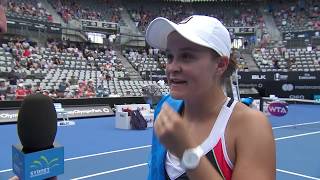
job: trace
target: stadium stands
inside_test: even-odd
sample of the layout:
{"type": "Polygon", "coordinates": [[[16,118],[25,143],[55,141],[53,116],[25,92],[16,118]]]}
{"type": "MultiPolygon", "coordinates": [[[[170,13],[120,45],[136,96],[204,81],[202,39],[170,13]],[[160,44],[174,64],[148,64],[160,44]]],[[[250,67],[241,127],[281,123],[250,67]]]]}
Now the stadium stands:
{"type": "Polygon", "coordinates": [[[120,6],[114,1],[109,0],[107,1],[96,0],[88,1],[73,1],[59,0],[55,0],[51,2],[53,6],[57,11],[60,16],[67,22],[72,19],[83,19],[90,20],[105,21],[119,23],[119,22],[123,23],[121,20],[120,10],[121,10],[120,6]]]}
{"type": "MultiPolygon", "coordinates": [[[[27,42],[10,42],[7,44],[3,44],[0,50],[0,56],[1,72],[9,73],[13,70],[17,74],[17,79],[23,87],[28,86],[34,87],[38,84],[40,89],[52,91],[59,90],[62,81],[70,81],[72,77],[76,77],[79,84],[89,85],[85,82],[92,81],[94,88],[101,86],[104,87],[110,85],[113,87],[118,84],[118,79],[121,85],[124,79],[128,79],[127,73],[125,69],[117,58],[116,52],[107,48],[104,52],[95,50],[84,49],[82,54],[77,48],[72,48],[58,49],[54,43],[49,43],[47,48],[32,47],[27,42]],[[112,84],[105,83],[113,81],[112,84]],[[26,81],[22,81],[18,79],[23,79],[26,81]]],[[[65,91],[68,86],[70,88],[67,90],[76,95],[76,90],[82,90],[77,83],[73,87],[69,83],[60,91],[65,91]]],[[[110,93],[116,93],[122,96],[127,89],[111,88],[110,93]]],[[[132,91],[133,95],[137,95],[136,91],[132,91]]],[[[86,96],[86,94],[82,94],[79,96],[86,96]]]]}
{"type": "Polygon", "coordinates": [[[289,49],[283,48],[277,48],[267,49],[263,48],[257,50],[253,55],[258,65],[262,72],[266,72],[289,71],[302,71],[306,72],[313,71],[320,71],[320,67],[319,63],[320,57],[320,50],[315,50],[304,48],[289,49]]]}
{"type": "Polygon", "coordinates": [[[44,7],[43,9],[41,2],[36,0],[10,0],[8,3],[7,9],[7,13],[6,14],[8,17],[21,19],[30,20],[42,22],[51,22],[53,21],[52,16],[44,7]]]}
{"type": "MultiPolygon", "coordinates": [[[[320,71],[320,50],[315,46],[320,45],[320,17],[319,2],[315,0],[305,1],[294,0],[286,3],[272,2],[270,11],[278,29],[284,34],[280,48],[276,43],[271,44],[271,36],[267,31],[265,20],[261,11],[266,8],[265,4],[253,3],[249,1],[215,2],[200,2],[188,3],[154,0],[150,1],[130,0],[115,1],[111,0],[74,1],[62,0],[54,0],[49,2],[66,23],[71,20],[81,21],[81,19],[95,21],[106,21],[124,24],[123,12],[127,11],[130,15],[129,20],[134,22],[141,32],[144,32],[150,21],[159,16],[166,17],[175,22],[179,22],[192,14],[202,14],[216,17],[223,22],[226,26],[235,28],[240,27],[251,29],[248,37],[245,31],[239,29],[240,37],[247,41],[253,36],[260,41],[260,48],[254,49],[256,43],[252,41],[249,47],[245,48],[253,61],[262,72],[295,71],[301,71],[305,72],[320,71]],[[261,31],[258,38],[257,28],[261,31]]],[[[156,49],[137,50],[139,48],[122,46],[116,50],[108,47],[103,50],[85,47],[65,46],[66,42],[52,42],[42,45],[24,40],[4,42],[0,48],[0,72],[8,75],[0,79],[0,96],[2,100],[16,99],[16,90],[23,88],[27,93],[34,92],[42,92],[52,97],[65,98],[122,96],[141,96],[141,88],[146,85],[156,84],[156,81],[131,80],[128,72],[120,58],[121,54],[137,72],[145,79],[151,74],[164,74],[166,62],[166,55],[156,49]]],[[[52,17],[39,0],[9,0],[7,16],[35,22],[52,22],[52,17]]],[[[250,71],[247,59],[240,52],[236,52],[236,57],[239,67],[239,71],[246,72],[250,71]]],[[[162,92],[168,92],[168,86],[162,86],[162,92]]],[[[232,38],[236,37],[234,30],[230,30],[232,38]]]]}
{"type": "Polygon", "coordinates": [[[320,16],[319,1],[312,0],[308,1],[299,1],[295,0],[297,1],[291,1],[288,3],[275,3],[273,4],[274,8],[274,12],[273,13],[275,21],[280,30],[280,31],[285,32],[306,31],[315,30],[320,30],[320,16]]]}
{"type": "Polygon", "coordinates": [[[255,5],[250,4],[252,3],[238,2],[231,2],[227,3],[219,2],[201,2],[193,3],[171,2],[151,1],[127,1],[126,5],[131,16],[133,20],[139,28],[143,33],[148,24],[156,17],[160,16],[168,18],[174,22],[178,22],[191,15],[196,14],[201,14],[216,17],[223,22],[226,26],[233,27],[251,27],[256,26],[262,21],[262,17],[255,5]]]}
{"type": "Polygon", "coordinates": [[[164,69],[164,66],[166,59],[163,54],[160,53],[158,49],[154,49],[150,48],[148,53],[144,51],[145,52],[143,52],[136,50],[124,50],[123,53],[124,57],[128,60],[137,71],[139,71],[142,76],[145,75],[145,72],[150,72],[150,71],[156,74],[163,73],[164,69]]]}

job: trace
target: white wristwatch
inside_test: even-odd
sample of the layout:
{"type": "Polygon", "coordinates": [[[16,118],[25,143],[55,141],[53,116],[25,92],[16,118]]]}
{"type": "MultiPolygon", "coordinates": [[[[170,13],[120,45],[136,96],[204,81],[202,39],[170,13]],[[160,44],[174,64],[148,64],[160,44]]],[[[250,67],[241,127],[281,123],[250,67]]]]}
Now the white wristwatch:
{"type": "Polygon", "coordinates": [[[196,168],[199,164],[201,158],[204,154],[204,152],[201,147],[200,145],[195,148],[185,150],[182,157],[181,162],[182,167],[186,169],[187,170],[191,170],[196,168]]]}

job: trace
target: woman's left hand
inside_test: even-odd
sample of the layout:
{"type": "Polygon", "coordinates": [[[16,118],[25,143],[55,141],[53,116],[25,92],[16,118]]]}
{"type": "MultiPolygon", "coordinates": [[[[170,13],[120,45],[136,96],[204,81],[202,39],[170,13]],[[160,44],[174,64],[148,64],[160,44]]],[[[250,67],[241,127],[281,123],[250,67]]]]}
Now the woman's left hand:
{"type": "Polygon", "coordinates": [[[155,133],[159,139],[161,143],[161,144],[165,146],[165,148],[178,157],[181,158],[185,150],[191,148],[196,147],[196,145],[193,141],[191,135],[188,130],[187,124],[178,113],[173,110],[167,103],[164,103],[162,108],[155,123],[154,127],[155,133]]]}

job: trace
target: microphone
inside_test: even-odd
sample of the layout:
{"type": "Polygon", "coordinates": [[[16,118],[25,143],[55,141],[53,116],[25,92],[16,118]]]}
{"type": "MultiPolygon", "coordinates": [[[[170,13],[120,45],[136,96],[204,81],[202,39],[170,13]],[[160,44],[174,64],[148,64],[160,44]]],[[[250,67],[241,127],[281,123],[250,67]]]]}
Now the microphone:
{"type": "Polygon", "coordinates": [[[21,107],[18,114],[17,126],[18,134],[21,144],[15,145],[12,146],[12,152],[13,170],[16,175],[21,179],[29,180],[34,179],[44,179],[54,177],[64,172],[64,148],[60,145],[54,142],[57,130],[57,116],[52,99],[42,94],[33,94],[26,97],[22,103],[21,107]]]}

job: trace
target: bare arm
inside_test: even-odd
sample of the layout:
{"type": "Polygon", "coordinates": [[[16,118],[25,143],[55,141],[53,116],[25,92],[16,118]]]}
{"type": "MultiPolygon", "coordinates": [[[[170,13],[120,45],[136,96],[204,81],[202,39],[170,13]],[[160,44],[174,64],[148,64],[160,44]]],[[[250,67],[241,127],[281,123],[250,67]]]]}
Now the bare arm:
{"type": "MultiPolygon", "coordinates": [[[[241,115],[239,120],[235,131],[236,139],[236,143],[235,147],[236,153],[236,159],[234,169],[233,168],[232,180],[258,180],[275,180],[275,169],[276,165],[275,154],[275,144],[272,129],[265,115],[260,112],[256,111],[250,109],[241,115]]],[[[207,180],[211,180],[222,179],[222,178],[215,168],[214,168],[205,156],[201,158],[199,166],[195,169],[187,172],[188,176],[191,180],[196,180],[200,179],[207,180]]]]}
{"type": "Polygon", "coordinates": [[[238,124],[242,127],[236,128],[238,129],[236,141],[236,160],[234,169],[232,177],[233,180],[244,180],[242,179],[251,180],[274,180],[276,172],[275,171],[276,164],[275,155],[275,143],[271,127],[265,115],[260,112],[252,110],[250,110],[244,114],[241,120],[243,122],[238,124]]]}

